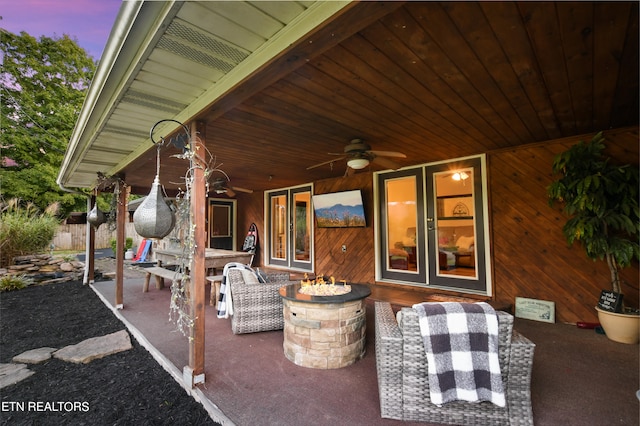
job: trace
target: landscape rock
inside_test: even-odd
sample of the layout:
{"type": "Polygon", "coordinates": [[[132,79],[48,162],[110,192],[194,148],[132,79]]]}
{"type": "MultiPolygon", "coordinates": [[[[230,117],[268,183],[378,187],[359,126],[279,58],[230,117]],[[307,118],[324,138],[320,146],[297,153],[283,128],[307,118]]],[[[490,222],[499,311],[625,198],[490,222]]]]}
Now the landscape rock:
{"type": "Polygon", "coordinates": [[[105,356],[132,349],[130,337],[126,329],[121,331],[104,336],[91,338],[74,345],[67,346],[53,353],[53,356],[64,361],[78,363],[88,363],[93,360],[101,358],[105,356]]]}
{"type": "Polygon", "coordinates": [[[28,369],[25,364],[0,364],[0,389],[12,385],[21,381],[29,377],[35,373],[28,369]]]}
{"type": "Polygon", "coordinates": [[[51,358],[52,353],[57,350],[57,348],[43,347],[41,348],[33,349],[22,353],[13,357],[12,361],[16,363],[36,364],[47,360],[51,358]]]}
{"type": "Polygon", "coordinates": [[[60,270],[66,272],[70,272],[74,270],[74,266],[70,263],[68,262],[64,262],[59,265],[60,270]]]}

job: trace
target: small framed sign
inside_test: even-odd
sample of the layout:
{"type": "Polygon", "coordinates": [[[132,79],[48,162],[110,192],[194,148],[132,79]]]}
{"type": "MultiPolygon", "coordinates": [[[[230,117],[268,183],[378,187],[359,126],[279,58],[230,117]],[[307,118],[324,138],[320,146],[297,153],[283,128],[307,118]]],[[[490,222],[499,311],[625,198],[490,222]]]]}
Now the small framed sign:
{"type": "Polygon", "coordinates": [[[551,323],[555,323],[555,302],[518,297],[516,297],[515,312],[515,317],[551,323]]]}
{"type": "Polygon", "coordinates": [[[598,308],[599,308],[605,311],[619,313],[622,311],[622,303],[623,295],[612,291],[602,290],[598,304],[598,308]]]}

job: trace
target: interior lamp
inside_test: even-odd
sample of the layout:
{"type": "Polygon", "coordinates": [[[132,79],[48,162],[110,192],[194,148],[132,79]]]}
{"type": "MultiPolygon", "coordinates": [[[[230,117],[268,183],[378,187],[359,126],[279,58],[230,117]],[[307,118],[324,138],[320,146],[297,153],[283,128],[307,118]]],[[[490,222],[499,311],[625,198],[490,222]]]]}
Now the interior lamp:
{"type": "Polygon", "coordinates": [[[456,181],[465,180],[469,178],[469,175],[465,172],[457,172],[452,175],[452,179],[456,181]]]}
{"type": "Polygon", "coordinates": [[[365,158],[353,158],[349,160],[348,159],[347,165],[353,169],[357,170],[365,168],[369,163],[369,160],[365,158]]]}

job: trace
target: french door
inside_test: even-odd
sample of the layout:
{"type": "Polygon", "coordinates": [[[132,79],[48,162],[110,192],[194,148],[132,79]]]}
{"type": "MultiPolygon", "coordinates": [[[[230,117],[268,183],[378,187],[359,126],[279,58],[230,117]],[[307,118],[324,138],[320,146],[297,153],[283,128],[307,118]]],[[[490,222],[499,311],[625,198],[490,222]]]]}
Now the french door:
{"type": "Polygon", "coordinates": [[[308,185],[299,187],[289,188],[266,193],[266,213],[268,228],[268,261],[270,265],[287,267],[307,271],[313,271],[313,252],[312,248],[313,232],[312,220],[313,220],[311,200],[312,188],[308,185]]]}
{"type": "Polygon", "coordinates": [[[487,212],[486,187],[484,175],[484,156],[443,162],[399,171],[377,174],[376,187],[378,200],[378,275],[380,280],[397,281],[409,284],[484,294],[490,293],[489,256],[486,218],[487,212]]]}

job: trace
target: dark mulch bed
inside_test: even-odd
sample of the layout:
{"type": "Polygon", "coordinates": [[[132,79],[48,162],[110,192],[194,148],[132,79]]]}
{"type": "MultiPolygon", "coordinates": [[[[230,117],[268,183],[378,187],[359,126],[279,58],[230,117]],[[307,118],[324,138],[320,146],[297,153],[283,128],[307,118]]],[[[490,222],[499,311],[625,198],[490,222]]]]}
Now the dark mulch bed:
{"type": "MultiPolygon", "coordinates": [[[[54,359],[28,367],[36,374],[18,383],[0,390],[0,424],[21,425],[67,425],[169,425],[182,424],[199,425],[214,424],[203,407],[190,396],[152,357],[132,336],[133,349],[84,364],[75,364],[54,359]],[[10,410],[11,402],[24,402],[25,410],[10,410]],[[72,410],[73,402],[81,409],[72,410]]],[[[10,363],[14,356],[28,350],[43,347],[60,348],[93,337],[101,336],[125,329],[124,325],[90,288],[78,281],[29,287],[22,290],[0,293],[0,363],[10,363]]]]}

